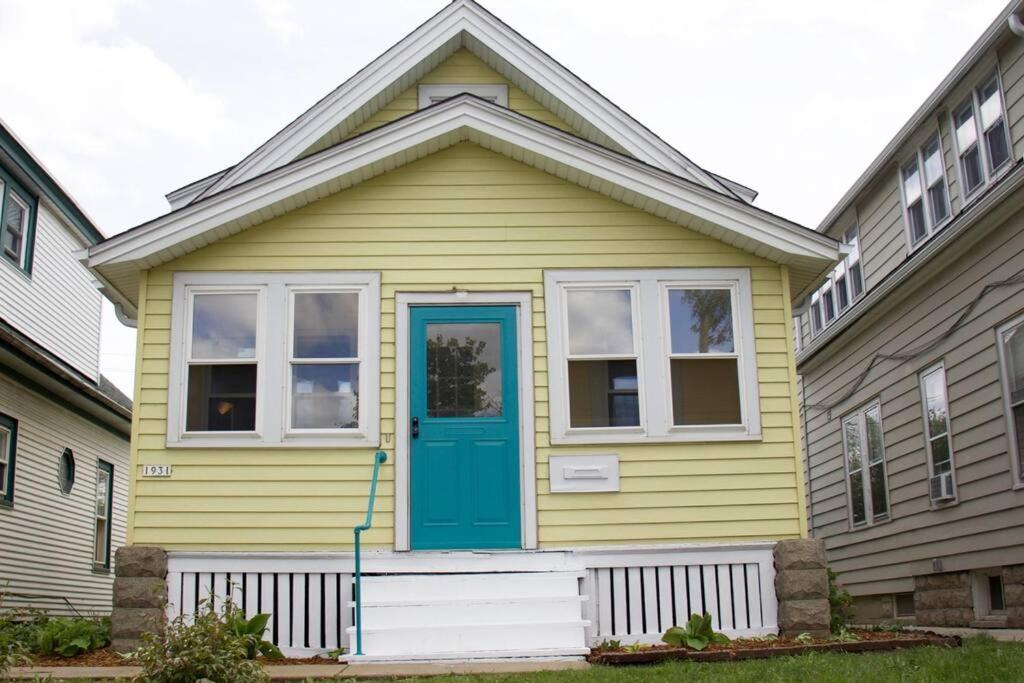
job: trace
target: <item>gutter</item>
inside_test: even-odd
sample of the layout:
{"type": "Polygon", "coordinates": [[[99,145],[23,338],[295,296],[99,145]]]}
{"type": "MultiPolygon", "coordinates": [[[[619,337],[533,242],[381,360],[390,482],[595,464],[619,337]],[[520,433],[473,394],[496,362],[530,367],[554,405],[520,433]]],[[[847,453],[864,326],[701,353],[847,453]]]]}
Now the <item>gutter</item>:
{"type": "MultiPolygon", "coordinates": [[[[845,332],[870,314],[877,316],[891,309],[906,297],[892,295],[908,280],[928,265],[949,252],[946,248],[983,220],[992,217],[994,210],[1002,205],[1012,195],[1024,187],[1024,162],[1018,161],[1007,174],[993,187],[962,210],[954,220],[883,279],[881,283],[870,289],[863,298],[859,300],[849,312],[838,319],[820,336],[811,342],[796,359],[798,372],[809,368],[809,364],[827,350],[828,346],[845,332]]],[[[993,227],[997,227],[1002,221],[998,220],[993,227]]],[[[1007,207],[1012,211],[1018,207],[1007,207]]]]}

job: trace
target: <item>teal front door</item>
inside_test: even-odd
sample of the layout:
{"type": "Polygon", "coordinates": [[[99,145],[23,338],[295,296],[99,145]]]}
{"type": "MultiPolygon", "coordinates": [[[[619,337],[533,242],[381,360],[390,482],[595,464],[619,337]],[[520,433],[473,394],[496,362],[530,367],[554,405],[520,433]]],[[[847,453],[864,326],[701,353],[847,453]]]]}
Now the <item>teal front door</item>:
{"type": "Polygon", "coordinates": [[[462,306],[412,307],[410,314],[410,547],[415,550],[482,549],[521,548],[518,357],[515,306],[462,306]]]}

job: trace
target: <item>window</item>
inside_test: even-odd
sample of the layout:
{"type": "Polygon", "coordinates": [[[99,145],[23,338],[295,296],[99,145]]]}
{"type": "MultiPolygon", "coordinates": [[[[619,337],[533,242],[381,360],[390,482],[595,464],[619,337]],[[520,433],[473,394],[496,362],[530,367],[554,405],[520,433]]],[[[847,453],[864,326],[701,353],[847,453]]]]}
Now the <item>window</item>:
{"type": "Polygon", "coordinates": [[[812,339],[847,310],[865,292],[860,257],[858,228],[854,225],[843,235],[844,242],[850,247],[850,251],[832,271],[823,285],[811,295],[810,314],[812,339]]]}
{"type": "Polygon", "coordinates": [[[73,452],[70,448],[65,448],[60,457],[58,467],[58,482],[61,492],[66,495],[70,493],[74,485],[75,479],[75,460],[73,452]]]}
{"type": "Polygon", "coordinates": [[[998,72],[993,72],[958,106],[953,110],[952,119],[961,179],[965,198],[971,196],[1005,166],[1010,159],[1011,151],[998,72]]]}
{"type": "Polygon", "coordinates": [[[359,313],[359,291],[306,290],[294,289],[290,292],[291,315],[290,354],[289,430],[351,430],[359,427],[358,411],[360,352],[358,341],[359,313]]]}
{"type": "Polygon", "coordinates": [[[1008,423],[1008,434],[1015,486],[1024,486],[1024,316],[1020,316],[997,330],[997,339],[999,351],[1005,407],[1008,423]]]}
{"type": "Polygon", "coordinates": [[[939,364],[923,372],[920,379],[924,418],[925,439],[929,462],[930,476],[930,495],[933,501],[942,501],[955,499],[955,482],[953,478],[953,453],[951,441],[946,381],[943,364],[939,364]]]}
{"type": "Polygon", "coordinates": [[[37,203],[11,175],[0,169],[0,253],[9,262],[26,272],[30,271],[35,218],[37,203]]]}
{"type": "Polygon", "coordinates": [[[0,414],[0,505],[12,505],[13,501],[15,477],[15,464],[17,445],[17,421],[6,415],[0,414]]]}
{"type": "Polygon", "coordinates": [[[558,443],[591,443],[758,438],[760,434],[753,335],[753,313],[749,271],[738,269],[682,269],[674,270],[602,271],[549,271],[544,275],[548,318],[552,440],[558,443]]]}
{"type": "Polygon", "coordinates": [[[110,569],[111,543],[111,517],[113,497],[113,480],[114,472],[112,464],[100,460],[97,467],[95,496],[94,535],[94,552],[93,559],[95,567],[110,569]]]}
{"type": "Polygon", "coordinates": [[[915,613],[914,593],[900,593],[894,595],[894,617],[913,617],[915,613]]]}
{"type": "Polygon", "coordinates": [[[889,518],[889,508],[880,405],[876,402],[842,419],[843,441],[846,459],[850,519],[853,526],[872,524],[889,518]]]}
{"type": "Polygon", "coordinates": [[[279,445],[285,442],[315,446],[376,445],[379,439],[379,274],[373,273],[338,272],[334,273],[181,273],[175,274],[168,424],[168,445],[279,445]],[[269,312],[282,311],[278,318],[269,312]]]}
{"type": "Polygon", "coordinates": [[[639,392],[638,367],[633,299],[635,290],[629,287],[617,288],[572,287],[565,291],[567,316],[567,370],[569,397],[570,428],[639,427],[641,423],[639,392]]]}
{"type": "Polygon", "coordinates": [[[945,168],[939,135],[935,133],[925,144],[911,161],[901,169],[901,184],[908,237],[912,248],[921,243],[934,232],[950,215],[950,210],[944,168],[945,168]]]}
{"type": "Polygon", "coordinates": [[[457,84],[427,85],[418,85],[418,105],[420,109],[445,100],[463,93],[467,93],[494,103],[504,107],[508,107],[508,86],[504,84],[457,84]]]}

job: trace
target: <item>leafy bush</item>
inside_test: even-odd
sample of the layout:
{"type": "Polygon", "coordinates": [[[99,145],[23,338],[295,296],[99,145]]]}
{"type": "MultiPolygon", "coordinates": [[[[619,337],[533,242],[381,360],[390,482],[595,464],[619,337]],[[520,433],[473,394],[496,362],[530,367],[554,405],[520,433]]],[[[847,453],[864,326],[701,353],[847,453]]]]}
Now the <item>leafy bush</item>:
{"type": "Polygon", "coordinates": [[[236,635],[228,625],[227,616],[239,609],[228,601],[220,614],[216,611],[212,602],[208,600],[201,603],[200,608],[190,620],[181,615],[168,624],[164,634],[159,636],[148,634],[143,636],[145,644],[135,652],[133,657],[143,671],[138,680],[150,683],[193,683],[204,678],[219,683],[252,683],[270,680],[258,662],[247,658],[247,649],[252,639],[236,635]]]}
{"type": "Polygon", "coordinates": [[[110,621],[106,618],[97,620],[80,618],[51,618],[35,627],[34,650],[38,654],[70,657],[106,646],[110,641],[110,621]]]}
{"type": "Polygon", "coordinates": [[[836,574],[828,568],[829,603],[830,607],[830,629],[832,633],[838,633],[846,629],[853,616],[853,599],[850,593],[845,589],[840,590],[836,582],[836,574]]]}
{"type": "Polygon", "coordinates": [[[662,637],[662,641],[678,647],[684,647],[695,650],[703,650],[710,644],[726,644],[732,641],[724,634],[713,631],[710,614],[705,613],[702,615],[692,614],[685,627],[674,626],[666,631],[662,637]]]}
{"type": "Polygon", "coordinates": [[[258,614],[247,620],[244,611],[227,602],[224,609],[224,620],[229,631],[243,642],[245,647],[246,658],[250,660],[255,659],[258,654],[271,659],[282,659],[283,655],[276,645],[262,638],[271,615],[264,613],[258,614]]]}

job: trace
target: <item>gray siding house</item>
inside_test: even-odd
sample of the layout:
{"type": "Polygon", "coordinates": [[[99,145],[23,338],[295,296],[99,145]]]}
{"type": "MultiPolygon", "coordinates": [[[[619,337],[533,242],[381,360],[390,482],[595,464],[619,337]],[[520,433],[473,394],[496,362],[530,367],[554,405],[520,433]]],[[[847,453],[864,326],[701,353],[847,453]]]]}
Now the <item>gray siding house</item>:
{"type": "Polygon", "coordinates": [[[98,614],[110,612],[113,576],[112,551],[125,543],[131,402],[99,373],[102,294],[93,276],[78,260],[81,250],[102,240],[102,235],[29,150],[0,121],[0,341],[0,608],[33,607],[56,613],[98,614]]]}
{"type": "Polygon", "coordinates": [[[810,534],[825,541],[830,564],[854,596],[858,621],[911,620],[924,625],[1024,626],[1024,168],[1024,39],[1019,18],[1022,2],[1008,6],[822,222],[819,230],[847,243],[848,254],[829,276],[798,297],[797,338],[810,534]]]}

